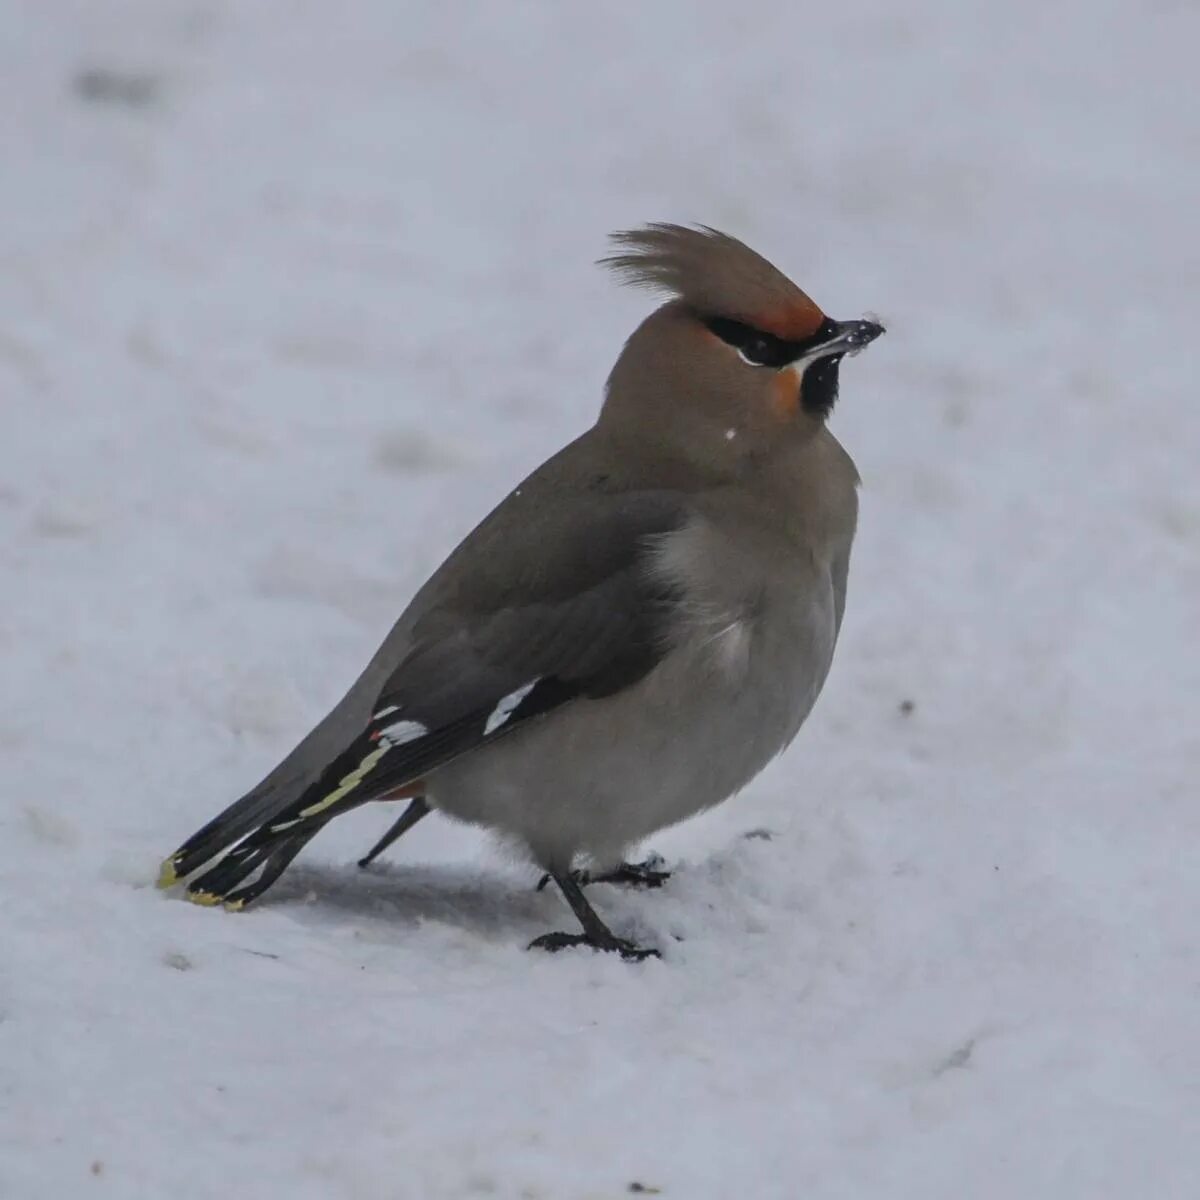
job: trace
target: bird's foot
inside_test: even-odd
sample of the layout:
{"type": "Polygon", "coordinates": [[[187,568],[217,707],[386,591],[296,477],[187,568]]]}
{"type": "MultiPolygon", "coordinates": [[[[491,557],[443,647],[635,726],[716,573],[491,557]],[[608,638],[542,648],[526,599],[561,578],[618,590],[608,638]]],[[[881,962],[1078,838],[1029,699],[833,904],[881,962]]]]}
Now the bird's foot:
{"type": "MultiPolygon", "coordinates": [[[[601,883],[644,888],[660,888],[671,876],[672,872],[662,869],[666,860],[660,855],[652,853],[640,863],[623,863],[611,871],[595,875],[586,870],[571,871],[571,879],[581,887],[596,883],[601,883]]],[[[551,874],[543,874],[535,888],[541,892],[552,880],[551,874]]]]}
{"type": "Polygon", "coordinates": [[[671,876],[671,871],[663,869],[666,860],[660,855],[652,853],[640,863],[623,863],[612,871],[590,877],[589,881],[644,888],[661,888],[671,876]]]}
{"type": "Polygon", "coordinates": [[[529,944],[528,949],[540,949],[553,953],[576,946],[586,946],[599,951],[619,953],[625,961],[642,961],[648,958],[661,958],[661,954],[657,949],[640,947],[630,941],[611,934],[604,936],[592,936],[586,933],[570,934],[563,932],[550,932],[535,939],[529,944]]]}

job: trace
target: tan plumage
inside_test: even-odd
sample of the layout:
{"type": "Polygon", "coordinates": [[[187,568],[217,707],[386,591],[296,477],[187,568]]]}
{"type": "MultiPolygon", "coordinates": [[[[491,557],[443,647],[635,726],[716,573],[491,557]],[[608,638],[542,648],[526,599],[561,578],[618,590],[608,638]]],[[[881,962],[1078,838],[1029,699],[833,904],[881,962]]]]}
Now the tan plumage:
{"type": "Polygon", "coordinates": [[[788,339],[802,339],[814,333],[825,317],[819,307],[774,265],[740,241],[705,225],[693,228],[667,223],[654,223],[642,228],[614,233],[610,238],[621,250],[598,260],[632,285],[666,293],[700,313],[729,317],[788,339]]]}
{"type": "Polygon", "coordinates": [[[410,797],[409,809],[368,858],[431,810],[493,829],[519,844],[554,878],[583,926],[582,935],[550,934],[535,943],[550,950],[581,943],[639,958],[649,953],[612,934],[591,908],[571,867],[580,858],[599,869],[612,869],[633,842],[733,795],[796,735],[825,681],[840,625],[857,510],[855,466],[824,424],[837,391],[838,364],[883,332],[871,321],[834,322],[769,262],[732,237],[710,229],[661,224],[613,235],[620,251],[604,261],[632,283],[666,291],[669,298],[634,331],[612,369],[598,422],[525,479],[453,552],[408,606],[365,671],[336,708],[261,783],[194,834],[162,864],[162,886],[184,881],[193,901],[239,907],[260,895],[327,821],[367,801],[410,797]]]}

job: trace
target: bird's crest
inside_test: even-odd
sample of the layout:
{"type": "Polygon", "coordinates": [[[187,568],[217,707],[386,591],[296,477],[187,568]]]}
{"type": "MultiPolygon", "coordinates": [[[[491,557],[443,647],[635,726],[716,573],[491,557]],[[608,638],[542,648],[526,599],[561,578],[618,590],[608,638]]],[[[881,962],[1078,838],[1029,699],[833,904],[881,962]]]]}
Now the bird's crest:
{"type": "Polygon", "coordinates": [[[704,225],[693,228],[667,223],[653,223],[641,228],[611,234],[618,251],[599,260],[633,285],[666,292],[706,316],[732,318],[785,339],[802,340],[814,334],[826,317],[819,307],[771,263],[737,239],[704,225]]]}

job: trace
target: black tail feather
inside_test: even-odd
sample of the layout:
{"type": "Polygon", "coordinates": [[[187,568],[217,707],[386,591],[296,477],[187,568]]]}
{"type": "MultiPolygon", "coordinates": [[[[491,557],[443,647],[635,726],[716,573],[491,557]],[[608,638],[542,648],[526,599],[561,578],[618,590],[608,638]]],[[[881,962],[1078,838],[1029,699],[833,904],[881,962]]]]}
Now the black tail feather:
{"type": "Polygon", "coordinates": [[[275,882],[300,851],[323,825],[317,825],[309,831],[295,834],[281,841],[267,856],[261,872],[255,877],[247,877],[247,882],[225,893],[224,902],[228,906],[240,908],[252,902],[275,882]]]}
{"type": "Polygon", "coordinates": [[[158,883],[165,888],[186,880],[188,897],[198,903],[242,906],[254,899],[270,886],[307,842],[334,817],[384,795],[395,783],[377,768],[391,747],[367,735],[361,737],[323,771],[319,779],[290,801],[251,794],[236,802],[197,832],[162,863],[158,883]]]}
{"type": "MultiPolygon", "coordinates": [[[[158,883],[164,889],[186,880],[189,897],[204,904],[247,902],[263,892],[311,837],[331,819],[362,804],[394,794],[396,799],[413,796],[425,774],[486,741],[508,735],[515,727],[576,695],[578,687],[550,678],[535,688],[532,683],[501,699],[516,705],[496,724],[497,703],[491,701],[454,720],[432,728],[395,715],[398,710],[385,704],[372,718],[366,729],[296,797],[296,781],[261,786],[226,809],[191,837],[162,863],[158,883]]],[[[417,811],[416,802],[367,857],[367,862],[429,810],[417,811]]]]}

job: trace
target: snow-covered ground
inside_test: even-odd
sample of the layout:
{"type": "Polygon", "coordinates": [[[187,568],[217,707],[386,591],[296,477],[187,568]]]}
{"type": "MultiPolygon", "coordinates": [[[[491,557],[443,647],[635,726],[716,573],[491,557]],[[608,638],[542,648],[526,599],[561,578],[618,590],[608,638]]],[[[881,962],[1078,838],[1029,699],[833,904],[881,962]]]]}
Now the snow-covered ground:
{"type": "Polygon", "coordinates": [[[667,1198],[1174,1199],[1200,1196],[1200,411],[1195,352],[1200,305],[1200,109],[1194,80],[1200,13],[1183,0],[995,4],[926,0],[810,5],[7,0],[0,9],[0,1190],[4,1197],[600,1198],[656,1190],[667,1198]],[[651,219],[709,222],[750,240],[840,317],[878,311],[890,335],[846,370],[834,427],[862,467],[865,501],[844,637],[828,690],[793,750],[725,808],[654,841],[678,871],[661,894],[593,893],[606,918],[669,949],[662,963],[525,952],[532,936],[571,924],[561,900],[473,833],[430,819],[370,874],[352,863],[395,814],[383,807],[338,822],[257,908],[237,917],[182,904],[151,887],[159,857],[261,775],[339,696],[426,572],[516,478],[590,421],[616,347],[650,303],[591,267],[607,231],[651,219]]]}

